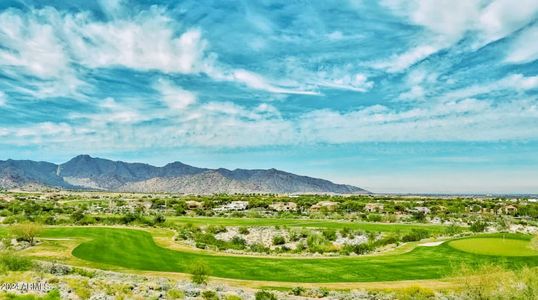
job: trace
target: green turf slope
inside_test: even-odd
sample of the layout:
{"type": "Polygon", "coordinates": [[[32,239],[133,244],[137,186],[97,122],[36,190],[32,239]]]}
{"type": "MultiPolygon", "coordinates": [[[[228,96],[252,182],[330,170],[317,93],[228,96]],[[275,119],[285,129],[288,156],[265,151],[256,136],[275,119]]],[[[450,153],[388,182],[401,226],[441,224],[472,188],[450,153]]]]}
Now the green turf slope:
{"type": "Polygon", "coordinates": [[[453,268],[465,263],[472,264],[488,262],[504,262],[513,267],[527,265],[534,266],[538,265],[538,257],[502,257],[478,255],[457,250],[445,244],[434,247],[419,247],[408,253],[396,255],[311,259],[277,258],[261,258],[241,256],[219,256],[202,253],[188,253],[163,248],[156,245],[149,233],[141,230],[109,228],[81,227],[48,228],[43,234],[48,237],[64,238],[69,237],[80,237],[88,239],[73,250],[73,255],[84,260],[141,270],[179,272],[188,272],[189,267],[194,261],[203,260],[210,266],[213,276],[236,279],[297,282],[360,282],[426,279],[438,278],[451,274],[453,268]]]}

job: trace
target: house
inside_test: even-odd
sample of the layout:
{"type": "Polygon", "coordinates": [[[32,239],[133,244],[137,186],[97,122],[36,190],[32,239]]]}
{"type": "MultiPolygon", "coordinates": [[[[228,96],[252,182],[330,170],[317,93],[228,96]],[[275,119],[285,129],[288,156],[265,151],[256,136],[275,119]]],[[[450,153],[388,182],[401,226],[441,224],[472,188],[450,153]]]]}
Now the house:
{"type": "Polygon", "coordinates": [[[214,209],[216,211],[239,211],[246,210],[248,206],[248,201],[233,201],[229,203],[221,206],[214,209]]]}
{"type": "Polygon", "coordinates": [[[321,201],[316,204],[311,206],[310,209],[312,211],[319,211],[323,209],[325,209],[329,211],[333,211],[337,209],[338,203],[330,201],[321,201]]]}
{"type": "Polygon", "coordinates": [[[502,207],[497,210],[498,214],[513,214],[517,213],[518,208],[512,205],[508,205],[503,207],[502,207]]]}
{"type": "Polygon", "coordinates": [[[422,213],[425,214],[430,214],[431,212],[431,210],[427,207],[414,207],[413,211],[416,212],[422,213]]]}
{"type": "Polygon", "coordinates": [[[197,201],[192,201],[192,200],[190,201],[186,201],[186,205],[189,210],[191,210],[198,209],[203,207],[203,204],[201,202],[197,201]]]}
{"type": "Polygon", "coordinates": [[[296,211],[297,209],[297,204],[293,202],[277,202],[270,205],[269,206],[270,209],[281,212],[284,211],[296,211]]]}
{"type": "Polygon", "coordinates": [[[384,207],[384,205],[379,203],[369,203],[365,205],[364,210],[371,213],[374,212],[379,212],[383,211],[384,207]]]}

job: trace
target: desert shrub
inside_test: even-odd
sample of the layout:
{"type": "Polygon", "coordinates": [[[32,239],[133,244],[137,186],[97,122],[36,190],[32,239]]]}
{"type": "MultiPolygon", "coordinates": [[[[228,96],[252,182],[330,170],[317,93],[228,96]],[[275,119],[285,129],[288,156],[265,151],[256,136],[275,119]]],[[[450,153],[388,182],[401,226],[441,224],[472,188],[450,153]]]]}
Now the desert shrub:
{"type": "Polygon", "coordinates": [[[323,230],[322,233],[325,238],[326,239],[330,241],[335,241],[337,236],[336,235],[336,231],[333,229],[325,229],[327,230],[323,230]]]}
{"type": "Polygon", "coordinates": [[[242,300],[242,298],[240,296],[236,295],[226,295],[225,298],[225,300],[242,300]]]}
{"type": "Polygon", "coordinates": [[[185,295],[183,291],[176,289],[169,289],[167,293],[167,298],[170,299],[184,299],[185,297],[185,295]]]}
{"type": "Polygon", "coordinates": [[[216,292],[209,290],[205,290],[207,291],[202,292],[202,298],[206,300],[218,300],[219,298],[216,292]]]}
{"type": "Polygon", "coordinates": [[[367,219],[368,221],[373,222],[381,222],[382,218],[383,217],[379,214],[368,214],[367,219]]]}
{"type": "Polygon", "coordinates": [[[290,294],[297,296],[301,296],[306,290],[305,288],[298,286],[300,287],[294,287],[290,292],[290,294]]]}
{"type": "Polygon", "coordinates": [[[191,281],[196,284],[207,284],[209,275],[210,274],[210,270],[209,266],[205,263],[200,261],[196,261],[191,265],[190,269],[191,277],[191,281]]]}
{"type": "Polygon", "coordinates": [[[274,236],[272,241],[273,243],[273,245],[282,245],[286,243],[285,238],[282,236],[276,235],[278,236],[274,236]]]}
{"type": "Polygon", "coordinates": [[[402,239],[403,242],[407,242],[418,241],[429,237],[430,236],[430,232],[424,229],[417,229],[413,228],[410,232],[403,236],[402,239]]]}
{"type": "Polygon", "coordinates": [[[270,249],[269,248],[264,246],[263,244],[259,243],[254,243],[249,246],[249,250],[253,252],[262,253],[269,253],[270,251],[270,249]]]}
{"type": "Polygon", "coordinates": [[[0,271],[25,271],[31,269],[33,265],[32,261],[28,257],[21,256],[11,252],[0,252],[0,271]]]}
{"type": "Polygon", "coordinates": [[[153,223],[157,225],[162,224],[166,221],[166,218],[162,215],[158,214],[160,215],[155,216],[153,219],[153,223]]]}
{"type": "Polygon", "coordinates": [[[278,298],[273,293],[263,290],[255,293],[255,300],[277,300],[278,298]]]}
{"type": "Polygon", "coordinates": [[[390,235],[385,236],[380,239],[376,240],[372,243],[376,246],[383,246],[391,244],[396,244],[398,243],[400,239],[398,235],[394,234],[390,234],[390,235]]]}
{"type": "Polygon", "coordinates": [[[95,271],[87,270],[88,269],[77,268],[73,268],[71,272],[71,273],[79,275],[85,277],[91,278],[95,277],[96,274],[95,271]]]}
{"type": "Polygon", "coordinates": [[[245,235],[249,234],[250,233],[248,228],[244,226],[240,227],[239,228],[239,233],[245,235]]]}
{"type": "Polygon", "coordinates": [[[471,223],[469,229],[473,232],[484,232],[488,224],[482,221],[476,221],[471,223]]]}
{"type": "Polygon", "coordinates": [[[344,245],[344,246],[341,251],[344,254],[355,253],[361,255],[361,254],[365,254],[373,250],[374,246],[370,243],[360,243],[362,244],[357,244],[353,245],[349,244],[344,245]]]}
{"type": "Polygon", "coordinates": [[[222,233],[227,231],[226,227],[224,226],[209,225],[206,229],[207,234],[208,233],[215,234],[222,233]]]}
{"type": "Polygon", "coordinates": [[[398,291],[397,294],[397,299],[406,300],[420,300],[435,299],[435,295],[434,292],[430,289],[423,288],[421,287],[413,286],[398,291]]]}
{"type": "Polygon", "coordinates": [[[247,242],[246,244],[246,240],[238,236],[235,236],[230,240],[229,245],[230,243],[230,248],[237,249],[241,250],[246,248],[247,242]]]}
{"type": "Polygon", "coordinates": [[[449,235],[450,236],[458,234],[462,232],[462,229],[459,227],[453,224],[451,224],[445,228],[445,234],[449,235]]]}
{"type": "Polygon", "coordinates": [[[340,230],[340,231],[341,236],[344,237],[348,237],[352,232],[351,228],[347,227],[345,227],[340,230]]]}

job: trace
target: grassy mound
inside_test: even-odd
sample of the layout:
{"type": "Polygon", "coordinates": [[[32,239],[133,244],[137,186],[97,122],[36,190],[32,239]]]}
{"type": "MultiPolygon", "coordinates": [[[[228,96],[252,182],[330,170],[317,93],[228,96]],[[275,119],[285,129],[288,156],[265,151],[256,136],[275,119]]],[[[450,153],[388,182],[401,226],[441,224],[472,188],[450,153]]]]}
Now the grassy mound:
{"type": "Polygon", "coordinates": [[[529,240],[497,237],[478,237],[476,238],[471,238],[456,240],[449,242],[449,246],[461,251],[482,255],[503,256],[538,256],[538,251],[531,249],[529,240]]]}

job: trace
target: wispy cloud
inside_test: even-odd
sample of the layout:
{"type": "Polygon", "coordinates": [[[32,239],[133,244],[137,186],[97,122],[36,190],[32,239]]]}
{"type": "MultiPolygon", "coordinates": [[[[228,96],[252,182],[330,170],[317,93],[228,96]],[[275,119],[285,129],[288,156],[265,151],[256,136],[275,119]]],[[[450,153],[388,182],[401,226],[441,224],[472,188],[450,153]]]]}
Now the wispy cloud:
{"type": "Polygon", "coordinates": [[[538,43],[534,42],[538,39],[538,25],[535,25],[525,30],[515,38],[507,52],[505,62],[517,64],[527,63],[532,62],[538,59],[538,43]]]}
{"type": "Polygon", "coordinates": [[[495,0],[485,5],[483,1],[452,1],[448,0],[438,1],[431,0],[419,1],[384,0],[383,5],[397,14],[407,19],[409,23],[419,26],[425,30],[417,34],[418,41],[409,48],[395,54],[387,60],[378,61],[373,63],[374,67],[387,70],[389,72],[400,72],[421,61],[439,51],[453,46],[467,36],[471,41],[469,47],[475,49],[503,38],[524,27],[535,20],[538,12],[538,2],[531,0],[524,0],[515,5],[510,0],[495,0]]]}

